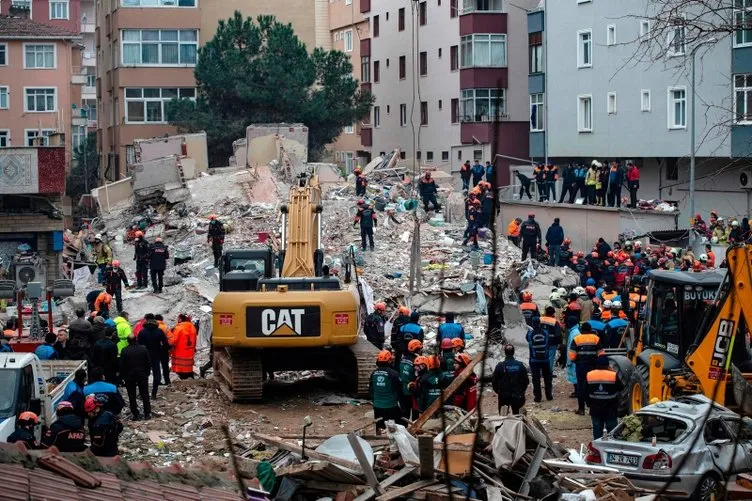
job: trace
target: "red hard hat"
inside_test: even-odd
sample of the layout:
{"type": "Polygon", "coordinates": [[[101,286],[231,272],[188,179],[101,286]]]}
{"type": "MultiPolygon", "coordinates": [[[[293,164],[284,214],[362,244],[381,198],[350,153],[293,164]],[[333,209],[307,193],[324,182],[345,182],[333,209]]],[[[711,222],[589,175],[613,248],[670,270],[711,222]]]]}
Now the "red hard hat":
{"type": "Polygon", "coordinates": [[[115,267],[119,267],[120,265],[120,264],[119,260],[113,260],[112,262],[112,266],[115,267]]]}
{"type": "Polygon", "coordinates": [[[440,347],[442,350],[447,349],[451,349],[453,348],[451,339],[447,338],[443,338],[440,344],[440,347]]]}
{"type": "Polygon", "coordinates": [[[20,422],[26,422],[30,423],[37,424],[39,423],[39,419],[37,415],[34,412],[26,411],[19,415],[18,420],[20,422]]]}
{"type": "Polygon", "coordinates": [[[216,219],[216,215],[213,214],[209,216],[209,220],[214,220],[216,219]]]}
{"type": "Polygon", "coordinates": [[[141,231],[137,231],[136,230],[135,235],[136,238],[140,238],[144,236],[144,233],[141,231]]]}
{"type": "Polygon", "coordinates": [[[400,314],[405,315],[410,315],[410,310],[408,307],[404,306],[400,306],[398,310],[400,314]]]}
{"type": "Polygon", "coordinates": [[[532,213],[532,212],[528,214],[528,218],[535,218],[535,213],[532,213]]]}
{"type": "Polygon", "coordinates": [[[374,309],[377,311],[384,311],[386,310],[386,306],[383,302],[379,302],[374,305],[374,309]]]}
{"type": "Polygon", "coordinates": [[[451,340],[453,348],[464,347],[465,345],[464,341],[460,338],[454,338],[451,340]]]}

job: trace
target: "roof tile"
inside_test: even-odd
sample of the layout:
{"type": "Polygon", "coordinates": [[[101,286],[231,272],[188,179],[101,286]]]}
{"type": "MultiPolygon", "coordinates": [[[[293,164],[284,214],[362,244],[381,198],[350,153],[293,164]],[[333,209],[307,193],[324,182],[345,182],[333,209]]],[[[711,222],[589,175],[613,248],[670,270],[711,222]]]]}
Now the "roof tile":
{"type": "Polygon", "coordinates": [[[41,23],[25,18],[14,16],[6,16],[2,15],[0,18],[0,39],[80,39],[80,35],[61,28],[41,23]]]}

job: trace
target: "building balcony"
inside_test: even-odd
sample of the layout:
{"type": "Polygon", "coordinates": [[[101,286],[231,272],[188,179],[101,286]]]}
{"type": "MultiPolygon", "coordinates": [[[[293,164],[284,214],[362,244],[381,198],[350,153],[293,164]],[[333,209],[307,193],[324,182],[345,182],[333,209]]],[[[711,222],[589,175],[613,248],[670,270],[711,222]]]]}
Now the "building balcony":
{"type": "Polygon", "coordinates": [[[503,13],[503,0],[463,0],[460,15],[463,15],[475,13],[503,13]]]}
{"type": "Polygon", "coordinates": [[[464,68],[460,70],[460,89],[486,88],[509,88],[508,68],[504,67],[493,68],[485,67],[473,67],[469,68],[464,68]]]}
{"type": "Polygon", "coordinates": [[[82,86],[86,84],[87,80],[87,74],[83,72],[81,67],[73,67],[73,71],[71,77],[71,84],[76,85],[80,85],[82,86]]]}
{"type": "Polygon", "coordinates": [[[467,36],[475,33],[490,34],[503,34],[507,33],[507,14],[500,12],[492,12],[479,12],[467,14],[460,17],[459,30],[460,28],[460,36],[467,36]]]}
{"type": "Polygon", "coordinates": [[[488,123],[508,121],[510,120],[510,115],[507,113],[497,113],[492,114],[470,115],[460,115],[460,123],[488,123]]]}
{"type": "Polygon", "coordinates": [[[82,89],[82,97],[85,99],[95,99],[96,93],[96,87],[94,86],[87,86],[85,85],[82,89]]]}
{"type": "Polygon", "coordinates": [[[360,12],[362,13],[366,13],[370,11],[371,9],[371,0],[360,0],[360,12]]]}
{"type": "Polygon", "coordinates": [[[45,147],[10,147],[0,149],[0,195],[41,194],[62,194],[65,190],[66,167],[65,146],[47,146],[45,147]]]}

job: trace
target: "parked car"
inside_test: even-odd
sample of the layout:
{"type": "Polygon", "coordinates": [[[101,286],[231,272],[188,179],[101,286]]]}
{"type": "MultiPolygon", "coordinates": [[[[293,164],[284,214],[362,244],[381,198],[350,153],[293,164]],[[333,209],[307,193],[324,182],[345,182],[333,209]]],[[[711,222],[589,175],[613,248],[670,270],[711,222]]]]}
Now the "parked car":
{"type": "Polygon", "coordinates": [[[623,421],[608,435],[589,444],[586,459],[588,463],[616,468],[636,486],[658,491],[664,489],[671,492],[672,497],[709,501],[714,493],[717,497],[729,476],[741,472],[752,472],[752,420],[744,418],[702,395],[680,397],[646,406],[634,414],[641,424],[641,430],[636,431],[623,421]]]}

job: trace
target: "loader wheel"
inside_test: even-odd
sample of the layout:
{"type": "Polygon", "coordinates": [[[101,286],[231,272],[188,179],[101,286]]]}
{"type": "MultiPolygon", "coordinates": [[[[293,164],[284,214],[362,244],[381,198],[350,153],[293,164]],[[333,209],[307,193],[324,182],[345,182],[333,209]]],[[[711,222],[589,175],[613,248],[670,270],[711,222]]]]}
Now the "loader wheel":
{"type": "Polygon", "coordinates": [[[649,368],[641,363],[633,373],[629,402],[630,408],[630,414],[635,412],[648,404],[649,388],[649,368]]]}
{"type": "Polygon", "coordinates": [[[622,355],[609,355],[609,359],[611,368],[616,371],[618,379],[622,383],[623,389],[619,396],[617,414],[618,417],[623,417],[630,414],[631,405],[630,404],[632,380],[635,378],[634,373],[636,370],[630,359],[622,355]]]}

